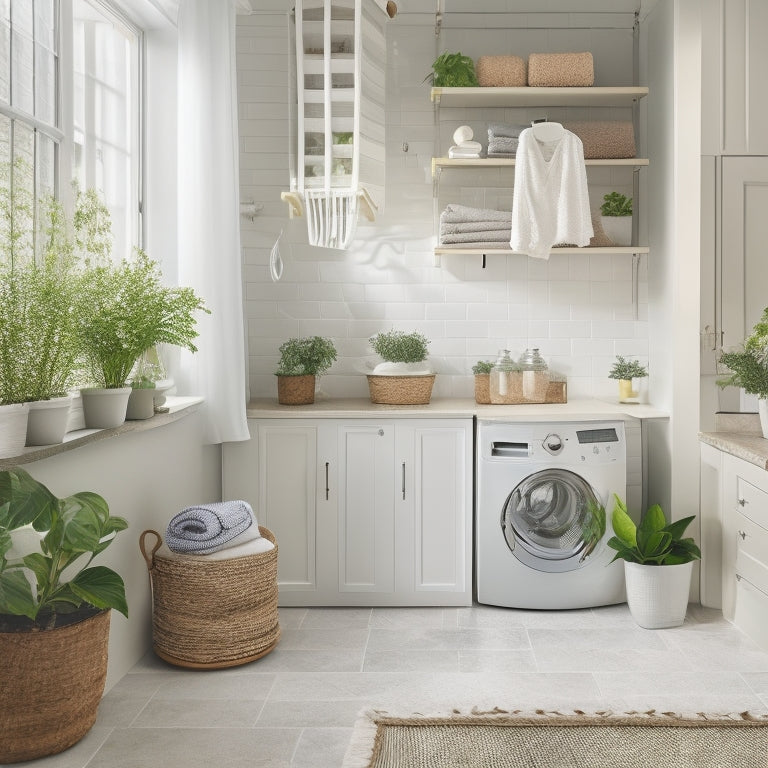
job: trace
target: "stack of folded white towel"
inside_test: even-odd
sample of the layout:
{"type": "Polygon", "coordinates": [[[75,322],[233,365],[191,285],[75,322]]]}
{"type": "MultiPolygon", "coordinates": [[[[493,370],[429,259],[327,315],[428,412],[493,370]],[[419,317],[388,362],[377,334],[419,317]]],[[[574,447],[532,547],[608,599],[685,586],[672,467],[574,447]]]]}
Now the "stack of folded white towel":
{"type": "Polygon", "coordinates": [[[440,216],[439,244],[444,247],[467,248],[509,249],[511,233],[511,212],[474,208],[457,204],[448,204],[440,216]]]}
{"type": "Polygon", "coordinates": [[[250,505],[242,499],[187,507],[172,518],[168,525],[166,533],[166,545],[169,552],[184,555],[203,555],[212,560],[227,559],[272,550],[274,546],[267,538],[262,538],[256,518],[250,505]]]}
{"type": "Polygon", "coordinates": [[[501,123],[493,123],[488,125],[488,149],[487,156],[501,158],[514,158],[517,151],[520,133],[530,126],[522,125],[513,125],[501,123]]]}
{"type": "Polygon", "coordinates": [[[454,145],[449,148],[448,155],[450,159],[462,158],[467,159],[481,158],[482,146],[479,142],[473,140],[473,131],[471,127],[466,125],[458,127],[453,135],[454,145]]]}

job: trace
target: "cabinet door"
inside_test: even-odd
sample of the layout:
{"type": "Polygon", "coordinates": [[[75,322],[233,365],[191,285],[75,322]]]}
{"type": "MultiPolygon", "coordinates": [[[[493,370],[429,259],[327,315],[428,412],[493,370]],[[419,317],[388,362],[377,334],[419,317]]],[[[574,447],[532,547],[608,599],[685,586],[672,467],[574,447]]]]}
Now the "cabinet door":
{"type": "Polygon", "coordinates": [[[411,595],[412,604],[437,605],[467,605],[471,603],[471,468],[472,420],[411,420],[398,423],[396,475],[397,527],[396,545],[398,578],[397,590],[400,595],[411,595]]]}
{"type": "Polygon", "coordinates": [[[723,529],[722,506],[723,502],[721,490],[722,476],[722,452],[708,444],[701,444],[700,497],[701,544],[702,556],[700,579],[700,599],[703,606],[714,608],[722,608],[722,573],[723,529]]]}
{"type": "Polygon", "coordinates": [[[394,498],[392,476],[394,453],[394,427],[392,422],[351,422],[338,425],[338,500],[337,504],[338,534],[338,589],[340,593],[391,593],[395,590],[394,541],[394,498]]]}

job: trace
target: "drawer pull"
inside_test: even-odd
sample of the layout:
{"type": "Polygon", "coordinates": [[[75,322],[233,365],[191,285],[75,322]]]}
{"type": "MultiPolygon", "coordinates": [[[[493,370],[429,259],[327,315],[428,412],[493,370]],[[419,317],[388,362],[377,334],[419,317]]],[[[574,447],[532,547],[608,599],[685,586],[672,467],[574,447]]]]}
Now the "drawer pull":
{"type": "Polygon", "coordinates": [[[744,506],[745,506],[747,502],[746,499],[742,498],[739,498],[738,500],[738,504],[743,507],[744,506]]]}
{"type": "Polygon", "coordinates": [[[402,461],[402,497],[404,501],[406,498],[406,463],[402,461]]]}
{"type": "Polygon", "coordinates": [[[738,535],[743,539],[741,540],[745,540],[747,534],[743,531],[737,531],[738,535]]]}

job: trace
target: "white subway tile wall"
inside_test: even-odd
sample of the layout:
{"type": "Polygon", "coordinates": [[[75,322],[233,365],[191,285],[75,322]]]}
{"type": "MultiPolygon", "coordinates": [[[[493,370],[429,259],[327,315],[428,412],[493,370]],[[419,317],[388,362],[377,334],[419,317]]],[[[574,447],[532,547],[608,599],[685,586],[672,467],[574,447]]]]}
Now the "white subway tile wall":
{"type": "MultiPolygon", "coordinates": [[[[280,344],[290,337],[317,334],[332,337],[340,356],[319,386],[327,396],[367,396],[366,366],[378,362],[366,340],[385,329],[419,330],[431,339],[430,360],[437,373],[434,397],[472,397],[471,367],[478,359],[494,359],[498,349],[507,348],[519,355],[528,347],[538,346],[551,368],[568,377],[568,396],[616,398],[616,384],[606,376],[617,353],[648,361],[647,296],[647,256],[640,259],[638,320],[632,314],[632,256],[619,254],[553,254],[547,262],[517,255],[481,257],[450,253],[435,264],[434,214],[448,202],[511,210],[511,170],[443,171],[437,207],[433,203],[431,157],[447,153],[454,127],[468,123],[482,142],[489,120],[522,121],[542,116],[540,110],[444,109],[436,116],[425,79],[438,52],[459,50],[475,59],[483,54],[592,50],[598,85],[632,84],[632,17],[610,15],[602,22],[590,16],[591,29],[539,29],[543,24],[584,27],[577,15],[515,15],[518,29],[444,30],[438,51],[430,15],[400,13],[387,27],[386,197],[384,210],[374,224],[361,223],[350,251],[308,247],[305,218],[290,218],[279,193],[290,188],[291,49],[289,13],[277,11],[238,17],[237,36],[241,199],[265,206],[253,220],[241,218],[251,397],[276,397],[275,371],[280,344]],[[268,266],[270,250],[282,230],[280,249],[285,268],[281,282],[271,282],[268,266]]],[[[605,192],[616,189],[632,194],[632,170],[600,167],[589,172],[592,207],[598,207],[605,192]]],[[[545,110],[549,119],[627,118],[627,111],[570,108],[545,110]]]]}

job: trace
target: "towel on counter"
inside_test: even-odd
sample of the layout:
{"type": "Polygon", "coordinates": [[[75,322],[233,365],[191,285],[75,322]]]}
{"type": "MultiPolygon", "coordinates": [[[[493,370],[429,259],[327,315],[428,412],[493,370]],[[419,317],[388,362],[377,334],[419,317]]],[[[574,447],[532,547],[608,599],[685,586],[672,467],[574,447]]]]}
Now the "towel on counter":
{"type": "Polygon", "coordinates": [[[185,554],[209,554],[261,537],[256,519],[251,506],[245,501],[235,500],[188,507],[172,518],[168,525],[166,535],[166,543],[172,551],[185,554]]]}
{"type": "Polygon", "coordinates": [[[457,158],[469,158],[471,159],[480,158],[482,150],[482,146],[479,142],[468,140],[459,143],[450,147],[448,155],[450,159],[457,158]]]}

